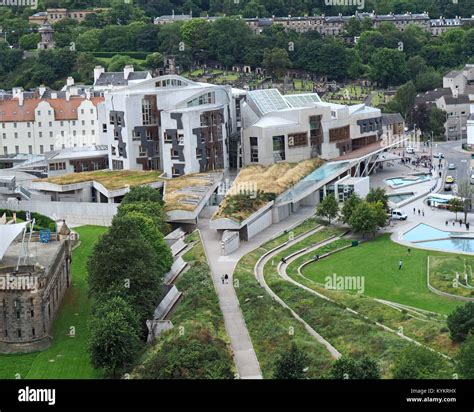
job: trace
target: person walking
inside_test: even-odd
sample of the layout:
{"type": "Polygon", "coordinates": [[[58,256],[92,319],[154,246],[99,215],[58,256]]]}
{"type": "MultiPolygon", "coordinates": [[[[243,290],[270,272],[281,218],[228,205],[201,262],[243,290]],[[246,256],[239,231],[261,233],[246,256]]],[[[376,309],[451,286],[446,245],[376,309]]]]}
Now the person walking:
{"type": "Polygon", "coordinates": [[[422,209],[422,215],[424,218],[424,209],[422,209]]]}
{"type": "Polygon", "coordinates": [[[420,213],[421,213],[419,208],[418,210],[418,214],[420,217],[420,213]]]}
{"type": "Polygon", "coordinates": [[[461,228],[462,226],[462,219],[459,219],[459,222],[461,228]]]}
{"type": "Polygon", "coordinates": [[[466,222],[466,230],[469,231],[470,224],[468,223],[470,222],[466,222]]]}
{"type": "Polygon", "coordinates": [[[228,280],[229,278],[228,274],[225,274],[224,279],[225,279],[225,283],[228,284],[228,280]]]}
{"type": "Polygon", "coordinates": [[[401,259],[399,262],[399,270],[401,270],[403,265],[403,261],[401,259]]]}
{"type": "Polygon", "coordinates": [[[408,251],[407,249],[409,256],[411,252],[411,248],[408,248],[408,251]]]}
{"type": "Polygon", "coordinates": [[[415,216],[416,212],[416,210],[414,207],[413,209],[413,213],[415,216]]]}
{"type": "Polygon", "coordinates": [[[455,225],[455,220],[453,220],[453,228],[455,225]]]}
{"type": "Polygon", "coordinates": [[[448,225],[448,221],[447,219],[445,223],[446,225],[447,227],[448,225]]]}
{"type": "Polygon", "coordinates": [[[223,274],[221,277],[222,284],[224,284],[224,279],[225,279],[223,274]]]}

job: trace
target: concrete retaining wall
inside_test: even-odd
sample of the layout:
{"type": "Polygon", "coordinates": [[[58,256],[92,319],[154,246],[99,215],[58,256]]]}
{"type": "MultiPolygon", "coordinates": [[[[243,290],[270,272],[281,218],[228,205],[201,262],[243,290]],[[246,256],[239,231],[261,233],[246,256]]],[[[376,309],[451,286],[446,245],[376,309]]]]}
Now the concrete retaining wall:
{"type": "Polygon", "coordinates": [[[247,225],[247,239],[250,239],[268,227],[271,226],[272,222],[272,214],[271,210],[267,210],[264,214],[253,221],[247,225]]]}
{"type": "Polygon", "coordinates": [[[113,217],[117,212],[118,204],[81,202],[62,202],[40,201],[0,201],[0,208],[10,209],[15,211],[22,210],[39,213],[55,220],[64,219],[68,224],[87,225],[110,226],[113,217]]]}
{"type": "Polygon", "coordinates": [[[228,255],[238,249],[240,245],[240,236],[238,231],[231,231],[225,230],[223,234],[221,242],[221,254],[224,255],[228,255]]]}

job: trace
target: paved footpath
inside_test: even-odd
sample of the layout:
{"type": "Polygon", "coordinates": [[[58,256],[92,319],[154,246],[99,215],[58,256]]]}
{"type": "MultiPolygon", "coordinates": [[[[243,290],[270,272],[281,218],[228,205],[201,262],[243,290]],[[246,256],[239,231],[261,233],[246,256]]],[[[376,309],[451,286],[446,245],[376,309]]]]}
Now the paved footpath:
{"type": "Polygon", "coordinates": [[[220,239],[219,233],[209,227],[209,219],[200,219],[198,225],[203,241],[204,247],[210,266],[214,285],[218,295],[220,307],[224,317],[225,326],[229,337],[238,373],[241,379],[262,379],[262,374],[245,322],[233,284],[233,273],[236,265],[240,258],[258,247],[280,233],[314,214],[314,208],[302,207],[299,211],[291,215],[285,220],[266,229],[247,242],[241,242],[241,247],[233,253],[227,256],[221,256],[220,239]],[[224,274],[230,275],[228,284],[223,285],[221,279],[224,274]]]}

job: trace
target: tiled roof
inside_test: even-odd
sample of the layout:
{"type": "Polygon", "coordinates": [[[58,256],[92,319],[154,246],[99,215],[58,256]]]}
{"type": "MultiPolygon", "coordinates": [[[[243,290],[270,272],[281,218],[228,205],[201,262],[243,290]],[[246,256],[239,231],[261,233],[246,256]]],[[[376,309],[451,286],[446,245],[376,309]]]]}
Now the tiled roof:
{"type": "MultiPolygon", "coordinates": [[[[41,99],[37,98],[29,99],[25,99],[22,106],[19,105],[18,99],[13,99],[4,101],[0,101],[0,122],[22,122],[35,121],[35,110],[39,103],[47,101],[54,111],[55,120],[78,120],[77,110],[81,103],[85,101],[85,98],[76,98],[72,97],[69,101],[61,98],[53,99],[41,99]]],[[[105,99],[102,97],[95,97],[90,99],[90,100],[95,106],[105,99]]]]}

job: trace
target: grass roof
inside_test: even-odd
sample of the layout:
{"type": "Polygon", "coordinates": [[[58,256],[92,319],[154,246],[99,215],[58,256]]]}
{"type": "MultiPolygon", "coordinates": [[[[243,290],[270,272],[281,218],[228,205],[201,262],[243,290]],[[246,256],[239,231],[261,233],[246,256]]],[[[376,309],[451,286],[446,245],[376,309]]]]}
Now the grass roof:
{"type": "Polygon", "coordinates": [[[193,211],[196,207],[199,201],[203,198],[203,194],[199,193],[193,193],[191,188],[210,188],[214,183],[214,175],[211,173],[193,173],[195,174],[190,174],[171,179],[166,179],[164,193],[165,211],[178,210],[193,211]],[[183,202],[187,199],[192,200],[196,200],[196,204],[183,202]],[[186,188],[190,188],[190,190],[186,190],[186,188]]]}
{"type": "Polygon", "coordinates": [[[101,184],[108,190],[113,190],[156,182],[162,180],[160,176],[162,172],[158,171],[116,170],[101,170],[97,171],[74,173],[67,174],[41,179],[34,180],[37,182],[46,182],[61,185],[66,185],[92,181],[95,181],[101,184]]]}
{"type": "Polygon", "coordinates": [[[263,206],[268,202],[265,197],[257,196],[251,208],[229,215],[225,211],[227,205],[232,196],[244,192],[251,192],[272,193],[278,196],[289,189],[325,162],[321,159],[315,158],[296,163],[282,162],[276,163],[270,166],[252,165],[243,168],[235,180],[231,188],[224,199],[221,203],[213,218],[214,219],[225,217],[240,221],[244,220],[263,206]]]}

